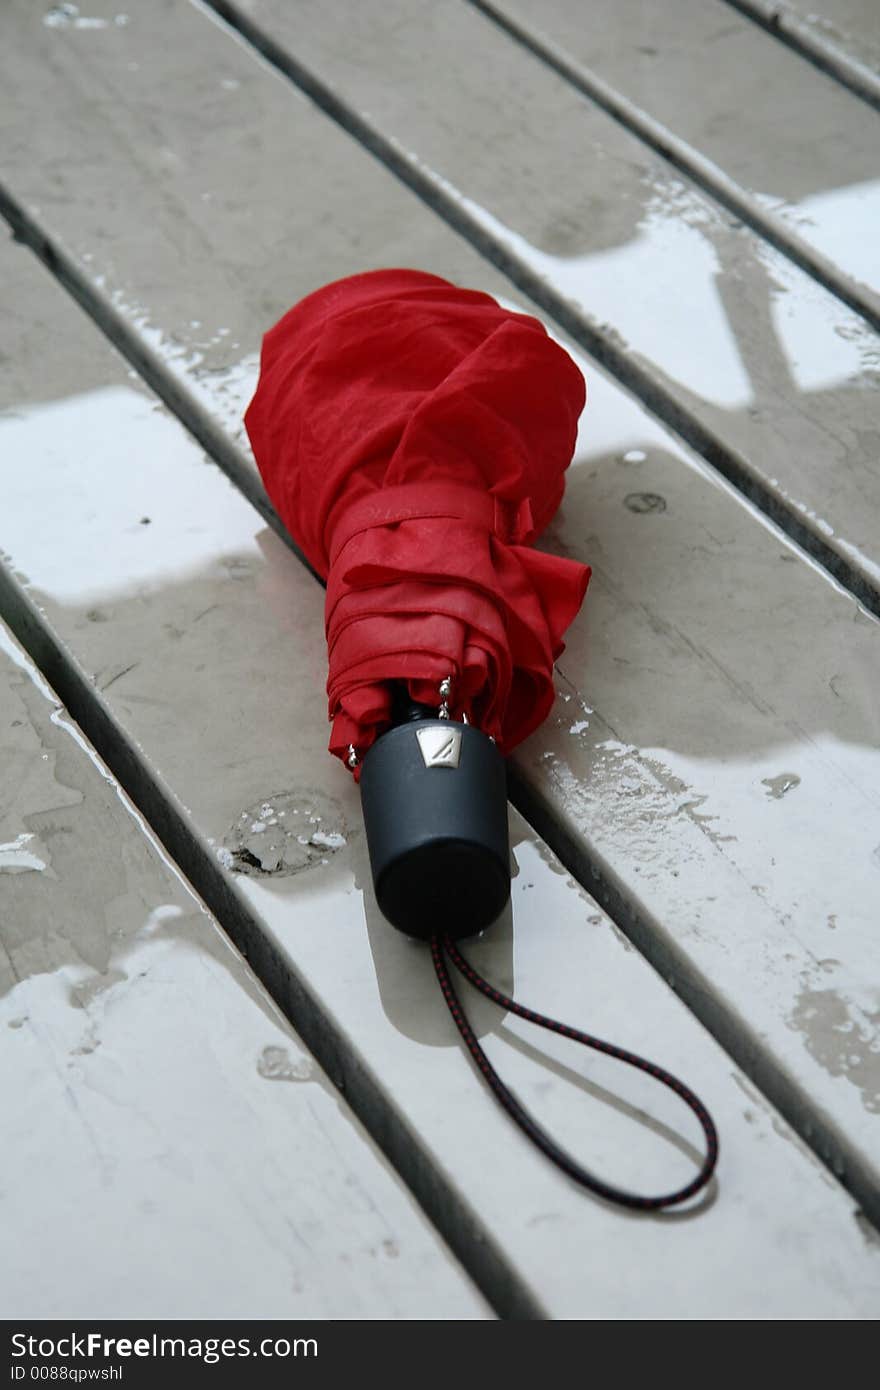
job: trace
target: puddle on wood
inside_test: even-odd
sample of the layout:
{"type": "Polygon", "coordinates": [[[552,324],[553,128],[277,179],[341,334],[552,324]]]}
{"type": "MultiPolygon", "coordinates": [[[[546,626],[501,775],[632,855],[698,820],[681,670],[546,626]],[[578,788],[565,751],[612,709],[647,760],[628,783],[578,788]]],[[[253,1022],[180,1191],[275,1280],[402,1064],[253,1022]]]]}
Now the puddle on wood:
{"type": "Polygon", "coordinates": [[[116,14],[112,20],[102,16],[88,16],[81,14],[78,6],[72,3],[61,3],[50,8],[43,16],[43,25],[48,28],[61,29],[95,30],[106,29],[113,23],[117,27],[124,27],[129,21],[128,15],[123,13],[116,14]]]}
{"type": "Polygon", "coordinates": [[[860,1009],[833,989],[805,989],[801,991],[787,1024],[803,1035],[809,1053],[832,1076],[844,1077],[859,1090],[865,1108],[872,1113],[880,1113],[880,1038],[878,1034],[880,1011],[868,1011],[860,1009]]]}
{"type": "Polygon", "coordinates": [[[800,785],[801,779],[796,773],[784,772],[776,776],[762,779],[762,785],[768,788],[767,795],[775,799],[781,799],[786,793],[800,785]]]}
{"type": "Polygon", "coordinates": [[[338,801],[317,790],[275,793],[245,809],[224,837],[218,856],[226,868],[251,876],[289,876],[315,866],[328,863],[330,858],[347,844],[345,821],[338,801]]]}
{"type": "Polygon", "coordinates": [[[653,513],[666,511],[667,505],[665,498],[658,494],[650,492],[634,492],[625,496],[624,504],[628,510],[637,514],[653,513]]]}
{"type": "Polygon", "coordinates": [[[313,1078],[315,1070],[315,1062],[304,1053],[292,1058],[286,1046],[266,1046],[262,1051],[257,1062],[257,1073],[267,1080],[298,1081],[307,1081],[313,1078]]]}
{"type": "Polygon", "coordinates": [[[12,841],[0,845],[0,872],[19,873],[30,871],[44,871],[47,867],[47,859],[41,858],[34,851],[34,833],[22,832],[12,841]]]}

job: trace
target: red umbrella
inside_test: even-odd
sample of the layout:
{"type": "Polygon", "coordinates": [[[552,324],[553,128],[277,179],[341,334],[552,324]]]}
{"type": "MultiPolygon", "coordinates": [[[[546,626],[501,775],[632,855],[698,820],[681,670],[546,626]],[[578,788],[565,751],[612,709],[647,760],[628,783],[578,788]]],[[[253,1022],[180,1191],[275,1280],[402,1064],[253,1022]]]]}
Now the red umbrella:
{"type": "Polygon", "coordinates": [[[322,288],[291,309],[264,339],[259,386],[246,415],[247,428],[269,496],[289,532],[327,585],[328,688],[332,751],[359,772],[362,756],[392,720],[392,682],[405,682],[412,700],[439,707],[441,682],[448,679],[453,711],[493,737],[505,755],[540,724],[553,704],[552,664],[563,649],[562,635],[579,608],[590,576],[588,567],[530,548],[560,503],[585,395],[581,373],[535,318],[503,309],[485,293],[457,288],[439,277],[411,270],[385,270],[355,276],[322,288]]]}
{"type": "Polygon", "coordinates": [[[698,1098],[676,1078],[637,1056],[540,1015],[493,989],[461,956],[451,938],[481,929],[496,917],[509,896],[509,855],[503,758],[547,716],[554,699],[552,665],[563,649],[562,635],[581,605],[591,571],[584,565],[536,551],[531,544],[559,508],[585,394],[581,373],[535,318],[503,309],[489,296],[413,270],[385,270],[355,276],[324,287],[291,309],[264,338],[259,385],[245,421],[266,489],[280,517],[314,569],[326,582],[330,748],[360,778],[377,901],[391,921],[412,934],[430,937],[437,975],[458,1029],[501,1104],[550,1159],[586,1188],[631,1208],[654,1209],[683,1201],[709,1182],[718,1155],[714,1125],[698,1098]],[[543,1133],[496,1074],[466,1020],[446,969],[444,951],[475,986],[507,1009],[647,1072],[674,1089],[696,1114],[706,1138],[707,1155],[696,1178],[673,1193],[649,1198],[618,1190],[587,1172],[543,1133]]]}

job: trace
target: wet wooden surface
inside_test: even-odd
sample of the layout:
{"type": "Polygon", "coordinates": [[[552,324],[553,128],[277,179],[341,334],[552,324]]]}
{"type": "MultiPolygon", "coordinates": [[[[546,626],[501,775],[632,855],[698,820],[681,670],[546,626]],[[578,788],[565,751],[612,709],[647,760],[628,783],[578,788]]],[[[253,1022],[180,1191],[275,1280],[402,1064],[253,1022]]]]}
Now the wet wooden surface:
{"type": "MultiPolygon", "coordinates": [[[[876,427],[877,337],[863,318],[639,139],[471,5],[455,0],[410,0],[343,5],[344,27],[329,8],[311,0],[292,10],[280,0],[253,0],[228,12],[253,17],[253,37],[277,45],[278,60],[301,66],[347,106],[350,126],[363,119],[438,205],[464,220],[474,241],[507,265],[517,282],[662,414],[805,543],[807,539],[872,606],[880,608],[880,554],[874,518],[880,507],[880,482],[872,440],[876,427]]],[[[841,104],[859,138],[840,137],[846,154],[834,159],[836,125],[822,127],[828,161],[798,143],[781,108],[777,126],[754,116],[753,139],[778,146],[789,189],[809,169],[835,202],[836,179],[856,169],[861,182],[841,195],[853,205],[827,216],[835,241],[852,246],[861,279],[877,280],[878,117],[869,108],[834,90],[834,110],[841,104]]],[[[700,142],[701,155],[716,167],[721,156],[748,181],[759,156],[733,158],[733,137],[700,142]]],[[[815,102],[809,81],[792,95],[783,84],[777,105],[815,102]]],[[[860,299],[877,326],[879,298],[865,285],[860,299]]],[[[804,61],[783,48],[773,67],[804,61]]],[[[724,4],[714,5],[732,28],[742,23],[724,4]]],[[[614,8],[607,27],[628,38],[614,8]]],[[[752,66],[742,63],[741,86],[751,79],[752,66]]],[[[831,80],[816,73],[821,96],[831,80]]]]}
{"type": "MultiPolygon", "coordinates": [[[[557,711],[515,759],[520,798],[542,835],[515,819],[514,917],[477,948],[488,971],[533,1002],[653,1054],[705,1090],[726,1138],[715,1200],[688,1222],[634,1221],[583,1197],[512,1136],[467,1070],[419,950],[391,937],[370,898],[355,789],[324,752],[322,599],[318,586],[241,493],[267,508],[240,430],[261,333],[298,296],[335,276],[382,263],[416,264],[545,314],[546,296],[523,297],[522,246],[541,249],[543,280],[573,257],[587,277],[567,284],[569,333],[600,311],[612,325],[635,311],[635,334],[660,319],[648,356],[667,381],[710,369],[728,391],[724,353],[694,359],[682,308],[705,321],[699,266],[681,239],[726,219],[704,192],[679,193],[645,146],[469,5],[346,8],[344,27],[306,3],[294,34],[286,9],[263,0],[243,8],[406,151],[448,182],[471,220],[450,228],[447,208],[404,187],[360,143],[206,13],[185,3],[89,8],[90,24],[10,5],[3,207],[31,244],[3,251],[3,346],[9,360],[0,433],[6,492],[0,544],[8,558],[0,605],[100,746],[111,752],[190,876],[258,970],[502,1315],[628,1316],[868,1316],[877,1306],[878,1094],[876,903],[878,862],[878,622],[856,601],[574,342],[590,394],[565,504],[545,543],[593,564],[596,576],[559,668],[557,711]],[[241,847],[254,853],[264,808],[311,824],[295,873],[242,872],[241,847]],[[502,224],[518,236],[509,279],[483,257],[502,224]],[[663,276],[622,257],[634,230],[662,252],[663,276]],[[95,326],[36,262],[36,248],[97,321],[95,326]],[[550,225],[569,228],[567,245],[542,250],[550,225]],[[100,343],[102,330],[125,349],[129,369],[100,343]],[[234,486],[174,421],[192,428],[234,486]],[[551,845],[603,905],[565,875],[551,845]],[[385,80],[395,50],[402,78],[385,80]]],[[[763,472],[840,500],[877,537],[874,342],[864,322],[850,336],[830,293],[741,228],[721,248],[733,290],[712,311],[731,315],[755,410],[729,401],[712,423],[763,472]],[[775,336],[754,268],[778,257],[773,303],[830,347],[821,384],[772,369],[775,336]]],[[[479,1020],[524,1093],[621,1181],[686,1172],[682,1149],[632,1118],[634,1105],[691,1142],[674,1104],[564,1050],[541,1068],[514,1025],[479,1020]]],[[[836,87],[847,122],[875,119],[862,101],[836,87]]],[[[778,60],[802,83],[819,76],[787,47],[778,60]]],[[[703,420],[711,395],[688,389],[687,412],[703,420]]],[[[772,66],[775,40],[753,27],[748,36],[772,66]]],[[[450,1299],[472,1297],[447,1255],[450,1299]]]]}
{"type": "Polygon", "coordinates": [[[143,823],[137,812],[4,625],[0,625],[0,1066],[3,1072],[4,1134],[0,1212],[8,1248],[16,1252],[0,1272],[0,1306],[9,1318],[264,1318],[268,1317],[481,1318],[491,1312],[278,1009],[143,823]]]}
{"type": "MultiPolygon", "coordinates": [[[[746,1313],[754,1306],[756,1251],[766,1273],[762,1304],[790,1316],[807,1307],[834,1317],[868,1306],[877,1293],[875,1252],[847,1197],[692,1015],[518,817],[512,823],[516,871],[513,911],[472,951],[493,980],[656,1056],[710,1095],[726,1144],[718,1190],[687,1220],[634,1220],[586,1198],[513,1132],[478,1083],[452,1031],[425,950],[391,932],[372,900],[356,790],[324,748],[322,593],[298,561],[167,412],[145,391],[25,249],[8,247],[4,266],[43,329],[26,328],[47,400],[24,401],[26,370],[10,385],[18,406],[1,420],[0,445],[21,483],[7,488],[9,565],[19,576],[18,622],[39,623],[41,645],[57,641],[62,660],[100,703],[116,740],[132,740],[130,776],[141,793],[151,784],[155,820],[181,819],[178,856],[235,929],[244,953],[258,964],[269,945],[280,957],[269,985],[283,1000],[293,996],[303,1034],[378,1132],[398,1131],[394,1159],[408,1173],[420,1164],[432,1174],[434,1218],[458,1241],[467,1264],[492,1261],[482,1272],[508,1310],[563,1317],[746,1313]],[[788,1245],[799,1248],[798,1267],[789,1269],[788,1245]]],[[[475,1019],[490,1051],[523,1096],[601,1171],[642,1188],[682,1181],[695,1160],[697,1134],[674,1100],[602,1059],[581,1065],[565,1045],[549,1048],[489,1007],[475,1006],[475,1019]]]]}
{"type": "Polygon", "coordinates": [[[841,85],[780,43],[769,42],[761,29],[724,3],[676,0],[657,6],[638,0],[602,0],[590,7],[589,24],[577,0],[548,0],[537,9],[523,0],[487,0],[482,10],[515,28],[521,44],[545,45],[596,75],[657,124],[658,141],[669,135],[682,139],[693,153],[696,175],[704,158],[732,180],[751,204],[755,218],[780,219],[796,243],[806,243],[840,269],[852,282],[853,294],[869,308],[880,285],[880,251],[876,238],[865,234],[880,214],[880,162],[876,120],[841,85]]]}

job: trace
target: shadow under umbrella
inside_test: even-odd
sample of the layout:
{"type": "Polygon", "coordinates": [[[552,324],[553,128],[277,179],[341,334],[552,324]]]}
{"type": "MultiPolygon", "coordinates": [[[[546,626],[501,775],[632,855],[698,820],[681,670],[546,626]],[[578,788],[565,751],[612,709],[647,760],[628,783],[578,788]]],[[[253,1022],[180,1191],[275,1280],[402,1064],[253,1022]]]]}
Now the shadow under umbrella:
{"type": "MultiPolygon", "coordinates": [[[[356,888],[362,896],[364,917],[380,1003],[386,1018],[400,1034],[422,1045],[447,1048],[459,1046],[444,1003],[438,991],[430,985],[430,965],[425,943],[400,932],[392,931],[376,900],[371,866],[365,836],[351,837],[349,851],[356,888]]],[[[478,939],[481,965],[503,990],[513,989],[514,924],[512,908],[509,900],[500,915],[478,939]]],[[[489,1001],[476,996],[470,1015],[475,1032],[481,1038],[502,1033],[504,1015],[489,1001]]],[[[513,852],[511,858],[511,877],[519,872],[513,852]]]]}

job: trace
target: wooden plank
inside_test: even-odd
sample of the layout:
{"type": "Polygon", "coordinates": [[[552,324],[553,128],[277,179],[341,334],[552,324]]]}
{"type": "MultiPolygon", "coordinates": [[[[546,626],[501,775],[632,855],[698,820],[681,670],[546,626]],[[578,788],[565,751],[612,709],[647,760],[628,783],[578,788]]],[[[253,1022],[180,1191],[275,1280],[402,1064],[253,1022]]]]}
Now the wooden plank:
{"type": "MultiPolygon", "coordinates": [[[[521,1140],[475,1078],[443,1006],[426,953],[389,929],[372,901],[356,788],[324,748],[322,592],[288,549],[120,363],[25,250],[6,246],[1,255],[25,313],[15,314],[0,436],[10,486],[0,542],[9,555],[1,596],[87,722],[103,732],[205,897],[217,900],[254,961],[275,961],[273,987],[299,1010],[302,1034],[329,1056],[334,1074],[408,1169],[421,1165],[424,1187],[479,1269],[493,1251],[510,1284],[494,1291],[508,1310],[561,1317],[866,1316],[880,1293],[880,1246],[848,1198],[669,989],[517,816],[511,821],[516,871],[513,912],[470,950],[489,975],[529,999],[644,1049],[685,1074],[712,1102],[725,1143],[719,1192],[691,1221],[634,1220],[583,1195],[521,1140]],[[263,841],[253,822],[323,816],[321,838],[303,850],[298,828],[283,837],[286,871],[249,872],[238,859],[243,840],[259,855],[263,841]]],[[[691,1134],[674,1100],[601,1058],[578,1062],[561,1041],[545,1044],[477,1000],[471,1009],[484,1043],[525,1100],[602,1171],[637,1184],[675,1180],[692,1162],[691,1134]]]]}
{"type": "Polygon", "coordinates": [[[732,5],[790,44],[793,48],[875,107],[880,107],[880,31],[875,0],[819,0],[755,0],[728,0],[732,5]]]}
{"type": "Polygon", "coordinates": [[[523,0],[478,0],[478,7],[515,32],[528,47],[565,72],[579,88],[619,98],[618,117],[662,151],[675,144],[674,157],[714,194],[727,201],[748,221],[798,258],[810,247],[834,275],[833,267],[849,280],[854,303],[871,304],[880,285],[880,251],[874,231],[880,218],[880,165],[877,118],[842,87],[724,3],[680,0],[649,8],[637,0],[601,0],[587,13],[575,0],[550,0],[537,12],[523,0]]]}
{"type": "Polygon", "coordinates": [[[9,1257],[0,1276],[0,1304],[9,1318],[483,1318],[489,1310],[311,1056],[200,902],[4,625],[0,624],[0,1063],[4,1078],[4,1139],[0,1171],[0,1211],[9,1257]]]}
{"type": "MultiPolygon", "coordinates": [[[[585,363],[591,398],[566,507],[550,543],[593,562],[597,571],[583,619],[571,633],[557,723],[536,736],[518,761],[543,825],[585,878],[596,872],[640,943],[872,1211],[878,1211],[873,980],[873,921],[868,900],[875,865],[877,624],[811,568],[593,364],[585,363]],[[861,1039],[857,1052],[841,1051],[836,1020],[861,1039]]],[[[70,189],[79,217],[79,254],[99,256],[97,276],[111,276],[116,302],[90,301],[202,438],[243,475],[250,466],[225,427],[240,435],[240,409],[253,384],[258,328],[296,296],[328,276],[399,257],[504,294],[511,289],[397,184],[219,31],[184,7],[174,11],[177,41],[154,53],[149,82],[131,108],[121,107],[115,133],[146,104],[175,174],[126,181],[134,156],[115,169],[82,155],[81,171],[124,199],[128,220],[118,214],[112,259],[97,251],[97,222],[85,215],[90,195],[70,189]],[[246,91],[246,101],[227,126],[208,110],[187,55],[198,52],[209,73],[246,91]],[[222,222],[193,197],[189,164],[198,164],[212,197],[228,209],[222,222]],[[268,241],[254,243],[254,206],[269,208],[268,241]],[[213,317],[203,328],[186,327],[199,306],[213,317]],[[290,178],[277,185],[286,148],[290,178]]],[[[75,123],[98,143],[104,125],[87,119],[101,67],[91,70],[75,123]]],[[[76,243],[52,251],[65,274],[74,276],[76,243]]],[[[312,670],[323,672],[323,651],[309,628],[312,670]]],[[[119,137],[136,150],[136,125],[119,137]]]]}

